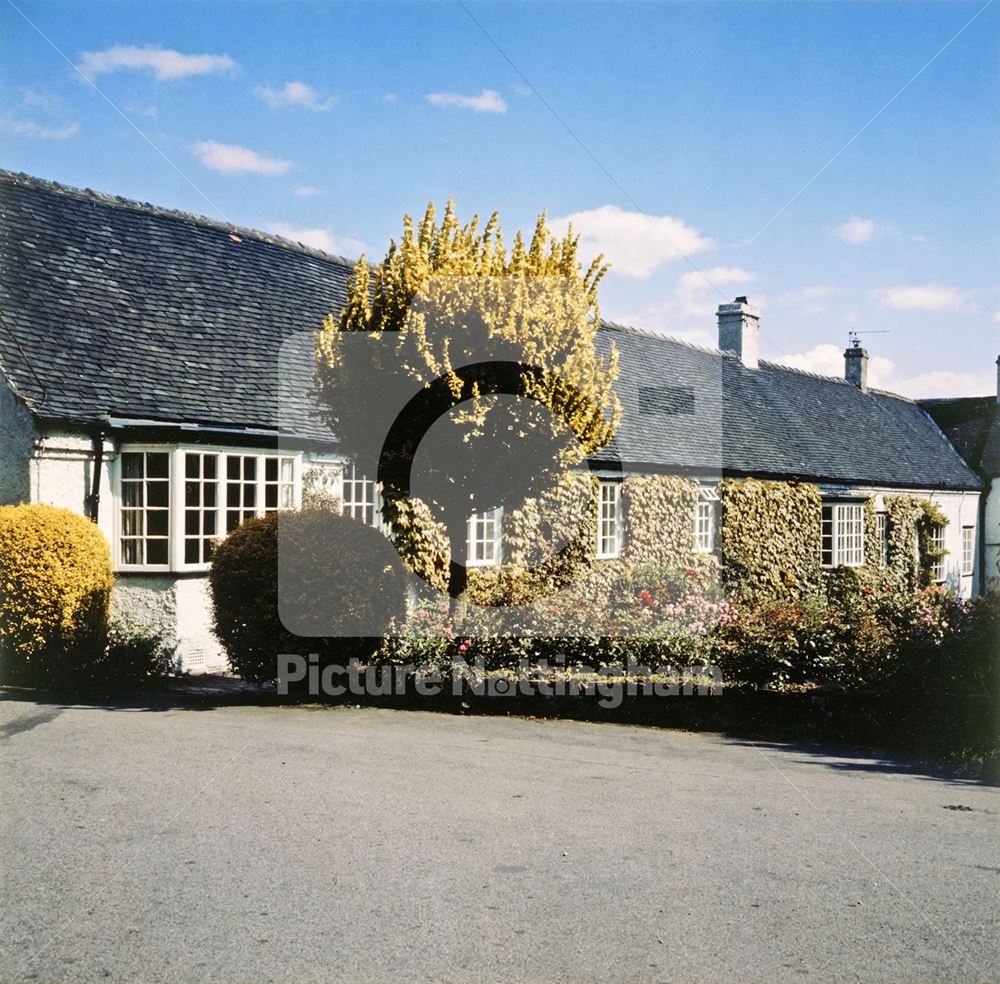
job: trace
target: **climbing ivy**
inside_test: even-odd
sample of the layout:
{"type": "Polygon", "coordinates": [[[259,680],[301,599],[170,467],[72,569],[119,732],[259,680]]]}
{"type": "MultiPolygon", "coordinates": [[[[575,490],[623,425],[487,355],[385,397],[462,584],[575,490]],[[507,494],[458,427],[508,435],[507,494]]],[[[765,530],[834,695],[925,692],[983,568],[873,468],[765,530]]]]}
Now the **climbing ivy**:
{"type": "Polygon", "coordinates": [[[719,486],[722,515],[721,540],[724,582],[731,593],[741,597],[795,598],[818,589],[822,582],[820,563],[821,533],[821,494],[816,486],[805,483],[726,479],[719,486]]]}
{"type": "Polygon", "coordinates": [[[631,563],[688,564],[694,559],[694,529],[693,520],[699,493],[699,483],[694,480],[664,475],[630,476],[623,481],[622,496],[625,519],[625,533],[623,545],[623,557],[631,563]]]}

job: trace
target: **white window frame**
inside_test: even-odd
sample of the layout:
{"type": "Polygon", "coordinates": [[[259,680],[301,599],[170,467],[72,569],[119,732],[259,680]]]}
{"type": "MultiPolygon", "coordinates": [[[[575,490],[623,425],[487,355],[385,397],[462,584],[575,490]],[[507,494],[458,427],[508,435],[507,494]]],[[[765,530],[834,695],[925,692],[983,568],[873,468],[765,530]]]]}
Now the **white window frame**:
{"type": "Polygon", "coordinates": [[[975,555],[975,526],[962,526],[962,549],[961,572],[962,576],[967,577],[974,575],[975,555]]]}
{"type": "Polygon", "coordinates": [[[220,541],[226,534],[228,456],[253,456],[257,458],[253,515],[260,516],[282,509],[283,485],[287,490],[284,501],[291,501],[290,509],[300,509],[302,492],[302,452],[273,449],[235,447],[226,445],[128,443],[121,445],[109,469],[112,480],[114,510],[113,537],[113,557],[116,570],[124,573],[205,572],[211,567],[209,562],[185,562],[187,508],[186,503],[186,454],[217,455],[216,536],[220,541]],[[127,564],[123,560],[122,513],[123,507],[122,470],[123,454],[133,452],[168,454],[169,478],[168,562],[164,564],[127,564]],[[278,483],[266,481],[266,458],[278,458],[278,483]],[[267,486],[277,484],[277,507],[266,506],[267,486]],[[291,459],[291,482],[282,481],[282,459],[291,459]]]}
{"type": "Polygon", "coordinates": [[[879,558],[881,567],[885,568],[889,566],[889,517],[888,512],[883,510],[876,513],[877,530],[879,541],[879,549],[880,553],[879,558]]]}
{"type": "Polygon", "coordinates": [[[699,553],[714,553],[716,548],[719,497],[714,488],[708,487],[701,487],[699,491],[699,498],[695,505],[693,529],[694,537],[694,550],[699,553]]]}
{"type": "Polygon", "coordinates": [[[502,521],[503,511],[502,506],[481,512],[473,512],[467,523],[466,552],[466,567],[471,568],[493,567],[502,564],[502,521]]]}
{"type": "MultiPolygon", "coordinates": [[[[132,445],[121,448],[109,470],[113,474],[114,504],[114,561],[117,569],[133,571],[167,571],[171,570],[172,544],[176,527],[174,515],[175,511],[174,464],[171,448],[160,445],[132,445]],[[150,454],[166,454],[168,469],[166,478],[167,492],[167,533],[165,538],[167,546],[167,561],[163,563],[149,563],[145,560],[146,552],[144,542],[142,563],[125,565],[122,561],[124,540],[131,538],[124,535],[124,515],[125,506],[124,487],[124,464],[123,453],[143,454],[144,458],[144,476],[146,456],[150,454]]],[[[143,517],[143,529],[145,530],[147,513],[145,479],[143,479],[143,506],[139,507],[143,517]]],[[[146,540],[144,535],[136,539],[146,540]]]]}
{"type": "Polygon", "coordinates": [[[600,560],[616,559],[621,556],[622,536],[621,481],[601,481],[599,484],[596,547],[596,557],[600,560]]]}
{"type": "Polygon", "coordinates": [[[862,503],[850,502],[823,502],[822,506],[821,553],[821,564],[826,569],[834,569],[841,566],[850,567],[861,567],[865,565],[864,546],[864,508],[862,503]],[[823,558],[827,553],[831,554],[829,562],[823,558]]]}
{"type": "Polygon", "coordinates": [[[930,568],[931,579],[938,584],[943,583],[946,579],[945,557],[947,553],[945,545],[945,525],[937,523],[932,523],[930,527],[930,543],[932,547],[946,551],[930,568]]]}
{"type": "Polygon", "coordinates": [[[358,476],[355,464],[351,462],[345,465],[342,477],[342,514],[360,521],[375,528],[384,529],[382,518],[382,500],[378,483],[363,474],[358,476]]]}

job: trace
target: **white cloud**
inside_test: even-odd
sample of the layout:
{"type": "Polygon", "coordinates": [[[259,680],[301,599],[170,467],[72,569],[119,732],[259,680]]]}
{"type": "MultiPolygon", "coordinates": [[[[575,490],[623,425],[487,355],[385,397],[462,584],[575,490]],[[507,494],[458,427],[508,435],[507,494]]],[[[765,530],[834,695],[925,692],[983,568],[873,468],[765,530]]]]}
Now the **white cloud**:
{"type": "Polygon", "coordinates": [[[273,175],[285,173],[293,166],[291,161],[267,157],[247,148],[210,141],[205,141],[193,145],[192,150],[200,162],[208,168],[227,174],[251,173],[273,175]]]}
{"type": "MultiPolygon", "coordinates": [[[[774,360],[781,364],[820,375],[840,378],[844,378],[845,370],[844,349],[834,344],[824,343],[802,353],[783,355],[774,360]]],[[[884,387],[893,374],[894,363],[886,357],[877,355],[869,357],[868,374],[869,386],[884,387]]]]}
{"type": "Polygon", "coordinates": [[[23,120],[5,119],[0,121],[0,129],[20,135],[40,139],[53,139],[58,140],[67,139],[77,134],[80,130],[79,123],[73,122],[60,126],[48,126],[31,121],[23,120]]]}
{"type": "Polygon", "coordinates": [[[430,93],[425,96],[427,102],[433,105],[444,107],[454,107],[473,110],[478,113],[487,112],[504,114],[507,110],[507,103],[498,91],[484,88],[479,95],[468,96],[455,93],[430,93]]]}
{"type": "Polygon", "coordinates": [[[824,306],[822,302],[838,292],[839,288],[826,285],[817,285],[783,293],[778,296],[777,303],[784,307],[794,308],[799,314],[815,314],[820,312],[824,306]]]}
{"type": "Polygon", "coordinates": [[[336,96],[323,97],[311,86],[301,81],[288,81],[279,89],[274,89],[269,86],[257,86],[255,90],[256,95],[270,106],[277,108],[301,108],[322,112],[332,109],[336,101],[336,96]]]}
{"type": "MultiPolygon", "coordinates": [[[[908,376],[899,374],[893,361],[887,357],[875,355],[869,357],[868,374],[869,385],[915,399],[942,397],[979,396],[991,394],[994,382],[990,372],[958,372],[939,370],[908,376]]],[[[844,350],[834,344],[821,344],[806,352],[782,356],[777,361],[784,365],[826,376],[844,378],[844,350]]]]}
{"type": "Polygon", "coordinates": [[[527,97],[533,95],[533,91],[530,86],[523,84],[513,84],[511,87],[512,91],[521,96],[527,97]]]}
{"type": "Polygon", "coordinates": [[[993,320],[997,323],[1000,323],[1000,311],[998,311],[994,316],[993,320]]]}
{"type": "Polygon", "coordinates": [[[398,94],[390,92],[384,95],[384,101],[388,103],[396,103],[398,100],[398,94]]]}
{"type": "Polygon", "coordinates": [[[158,114],[158,109],[156,105],[150,104],[145,106],[137,105],[126,106],[126,111],[132,114],[149,118],[155,118],[158,114]]]}
{"type": "Polygon", "coordinates": [[[860,245],[871,240],[876,235],[876,224],[874,220],[853,216],[848,221],[834,229],[834,235],[852,245],[860,245]]]}
{"type": "Polygon", "coordinates": [[[993,374],[989,372],[958,372],[938,370],[924,373],[911,377],[892,380],[886,388],[914,399],[977,396],[994,395],[996,383],[993,374]]]}
{"type": "MultiPolygon", "coordinates": [[[[756,275],[740,267],[708,267],[703,272],[687,271],[679,277],[671,294],[667,297],[647,303],[635,309],[623,311],[621,318],[626,324],[706,346],[714,346],[717,340],[716,309],[721,300],[716,290],[724,285],[744,285],[758,281],[756,275]]],[[[762,297],[757,296],[752,301],[759,308],[763,306],[762,297]]],[[[730,297],[739,293],[741,288],[731,289],[730,297]]]]}
{"type": "Polygon", "coordinates": [[[327,253],[348,256],[355,256],[365,251],[365,244],[360,240],[350,237],[337,237],[328,229],[317,227],[297,227],[289,223],[277,222],[266,226],[267,231],[286,239],[319,249],[327,253]]]}
{"type": "Polygon", "coordinates": [[[302,198],[315,196],[321,193],[319,189],[311,185],[302,185],[295,188],[293,192],[294,196],[302,198]]]}
{"type": "Polygon", "coordinates": [[[931,283],[923,285],[904,285],[872,291],[872,295],[878,299],[880,307],[895,310],[941,311],[959,309],[969,298],[969,293],[953,287],[931,283]]]}
{"type": "Polygon", "coordinates": [[[715,242],[681,220],[669,215],[658,216],[625,211],[615,205],[605,205],[596,209],[575,213],[552,220],[551,227],[557,235],[565,232],[570,225],[579,236],[583,253],[588,257],[603,253],[618,274],[639,278],[647,277],[659,266],[682,259],[682,254],[689,256],[713,247],[715,242]]]}
{"type": "Polygon", "coordinates": [[[229,55],[187,54],[150,45],[144,46],[114,46],[99,52],[84,52],[78,68],[86,76],[91,79],[103,74],[124,70],[134,70],[147,71],[160,81],[181,79],[192,76],[229,72],[238,67],[229,55]]]}
{"type": "MultiPolygon", "coordinates": [[[[756,275],[739,267],[718,267],[705,268],[700,272],[692,270],[684,273],[678,279],[675,291],[676,306],[684,316],[707,320],[714,317],[720,300],[715,288],[720,288],[724,285],[744,285],[758,281],[756,275]]],[[[756,307],[761,308],[760,298],[752,301],[756,307]]],[[[729,293],[739,294],[738,290],[729,293]]]]}

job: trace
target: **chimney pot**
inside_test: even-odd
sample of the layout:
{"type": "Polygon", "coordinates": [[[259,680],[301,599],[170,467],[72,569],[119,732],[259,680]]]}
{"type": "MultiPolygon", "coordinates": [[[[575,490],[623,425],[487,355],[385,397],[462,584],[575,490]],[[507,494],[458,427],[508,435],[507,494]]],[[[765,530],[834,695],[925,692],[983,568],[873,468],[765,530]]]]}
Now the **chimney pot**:
{"type": "Polygon", "coordinates": [[[722,304],[717,308],[718,330],[718,347],[723,350],[733,352],[747,368],[758,369],[759,330],[759,311],[751,305],[746,296],[738,296],[733,303],[722,304]]]}

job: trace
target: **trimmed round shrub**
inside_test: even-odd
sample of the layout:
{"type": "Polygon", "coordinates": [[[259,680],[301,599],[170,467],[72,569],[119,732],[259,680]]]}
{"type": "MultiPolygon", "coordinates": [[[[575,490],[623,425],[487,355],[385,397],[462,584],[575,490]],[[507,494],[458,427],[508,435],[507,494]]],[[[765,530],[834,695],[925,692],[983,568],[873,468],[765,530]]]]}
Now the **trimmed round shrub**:
{"type": "Polygon", "coordinates": [[[214,551],[209,577],[213,607],[213,629],[226,651],[231,670],[244,679],[257,682],[276,680],[279,654],[318,654],[320,665],[368,659],[380,645],[388,625],[405,611],[406,571],[394,547],[382,533],[357,521],[326,509],[316,508],[275,514],[241,523],[214,551]]]}
{"type": "Polygon", "coordinates": [[[71,686],[86,682],[106,650],[113,574],[109,546],[95,523],[70,510],[44,505],[0,506],[0,675],[7,682],[35,685],[71,686]]]}

